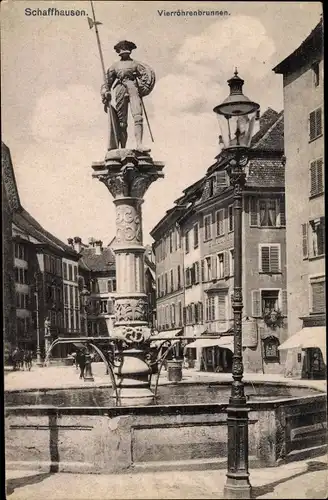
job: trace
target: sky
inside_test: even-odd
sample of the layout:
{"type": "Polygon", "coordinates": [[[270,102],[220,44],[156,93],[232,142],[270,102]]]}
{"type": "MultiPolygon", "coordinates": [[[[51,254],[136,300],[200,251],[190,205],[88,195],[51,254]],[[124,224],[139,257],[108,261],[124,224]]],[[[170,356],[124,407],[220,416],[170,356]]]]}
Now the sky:
{"type": "MultiPolygon", "coordinates": [[[[259,103],[263,113],[269,106],[279,112],[283,107],[282,76],[274,73],[272,68],[297,48],[319,21],[322,8],[320,2],[162,2],[94,0],[97,21],[103,22],[99,29],[106,69],[118,59],[113,47],[121,39],[132,40],[137,46],[131,57],[152,66],[156,74],[156,84],[152,93],[144,99],[155,142],[151,141],[145,125],[144,144],[150,147],[153,160],[165,162],[164,178],[152,184],[146,194],[143,209],[144,244],[152,241],[149,233],[186,187],[202,177],[219,152],[218,141],[219,129],[213,108],[228,95],[227,82],[236,67],[244,81],[244,94],[259,103]],[[159,11],[173,12],[180,10],[228,10],[228,16],[166,16],[159,11]]],[[[115,211],[111,195],[104,185],[92,177],[91,163],[104,160],[107,146],[107,118],[100,100],[102,73],[94,29],[90,31],[86,16],[51,17],[27,16],[25,8],[45,10],[49,8],[83,10],[91,17],[90,1],[70,1],[2,0],[1,8],[2,139],[10,149],[22,205],[49,231],[66,242],[69,237],[80,236],[86,243],[91,236],[108,244],[115,234],[115,211]]],[[[128,146],[134,147],[133,130],[129,126],[128,146]]]]}

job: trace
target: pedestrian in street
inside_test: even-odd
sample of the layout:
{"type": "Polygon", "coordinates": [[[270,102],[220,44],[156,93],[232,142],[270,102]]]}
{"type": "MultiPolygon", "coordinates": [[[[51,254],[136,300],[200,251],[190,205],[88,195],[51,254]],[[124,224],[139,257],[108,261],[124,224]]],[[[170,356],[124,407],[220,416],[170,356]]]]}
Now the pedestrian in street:
{"type": "Polygon", "coordinates": [[[77,354],[76,358],[78,365],[80,369],[80,374],[79,378],[82,379],[84,376],[85,367],[86,363],[86,355],[85,351],[79,351],[77,354]]]}

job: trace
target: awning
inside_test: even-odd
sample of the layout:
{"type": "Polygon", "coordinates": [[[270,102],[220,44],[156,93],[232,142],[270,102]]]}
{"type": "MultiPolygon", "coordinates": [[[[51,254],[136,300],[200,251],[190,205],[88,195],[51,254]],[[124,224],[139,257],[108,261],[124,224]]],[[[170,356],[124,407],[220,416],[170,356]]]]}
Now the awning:
{"type": "Polygon", "coordinates": [[[221,338],[205,339],[198,339],[185,346],[185,348],[204,348],[218,346],[222,348],[230,349],[233,353],[233,336],[222,336],[221,338]]]}
{"type": "Polygon", "coordinates": [[[172,337],[176,337],[178,335],[182,332],[182,328],[179,329],[166,331],[160,332],[159,332],[155,335],[151,337],[151,340],[166,339],[166,338],[169,339],[172,337]]]}
{"type": "Polygon", "coordinates": [[[323,357],[326,363],[326,327],[320,326],[322,327],[308,327],[304,328],[289,338],[277,348],[281,350],[296,348],[302,348],[302,349],[314,347],[321,349],[323,357]]]}

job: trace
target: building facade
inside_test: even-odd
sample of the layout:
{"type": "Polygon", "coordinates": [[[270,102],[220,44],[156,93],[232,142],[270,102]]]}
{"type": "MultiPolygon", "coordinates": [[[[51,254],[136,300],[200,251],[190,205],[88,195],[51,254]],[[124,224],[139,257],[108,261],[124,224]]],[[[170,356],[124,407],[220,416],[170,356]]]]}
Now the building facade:
{"type": "MultiPolygon", "coordinates": [[[[4,337],[10,351],[15,347],[30,349],[36,352],[38,341],[43,354],[52,340],[59,336],[64,336],[68,333],[64,321],[62,260],[77,263],[79,257],[74,250],[43,228],[20,204],[10,152],[6,145],[2,145],[3,159],[3,189],[5,196],[3,204],[3,219],[6,230],[4,234],[6,242],[6,257],[5,261],[8,268],[12,266],[10,286],[4,285],[8,293],[4,302],[4,311],[8,311],[4,331],[4,337]],[[46,320],[49,326],[46,331],[45,324],[46,320]]],[[[65,347],[58,347],[52,355],[60,357],[65,355],[65,347]]],[[[9,271],[5,278],[5,283],[9,281],[9,271]]]]}
{"type": "MultiPolygon", "coordinates": [[[[156,268],[159,296],[157,300],[159,329],[163,328],[160,310],[172,302],[172,296],[165,286],[165,275],[169,276],[173,262],[177,261],[183,269],[184,280],[179,300],[184,303],[183,324],[185,336],[222,335],[218,341],[198,340],[188,349],[197,369],[231,371],[233,344],[232,332],[233,320],[232,301],[234,264],[233,219],[233,190],[229,183],[225,160],[219,154],[217,160],[208,170],[203,178],[185,190],[183,195],[150,234],[155,240],[156,268]],[[167,249],[166,258],[162,259],[162,247],[170,250],[168,235],[178,223],[181,245],[173,257],[167,249]],[[164,275],[164,288],[161,280],[164,275]]],[[[287,337],[286,269],[285,254],[284,154],[283,147],[283,114],[268,109],[260,119],[260,128],[254,138],[243,201],[243,227],[244,361],[246,371],[277,373],[283,371],[283,356],[278,353],[278,345],[287,337]]]]}
{"type": "MultiPolygon", "coordinates": [[[[324,200],[324,147],[323,126],[324,122],[323,105],[323,29],[321,21],[302,44],[284,60],[274,68],[275,73],[283,75],[283,84],[285,119],[284,125],[286,164],[286,200],[288,216],[287,223],[287,283],[289,312],[288,316],[289,336],[294,335],[302,329],[326,325],[325,312],[325,223],[324,200]]],[[[288,371],[292,376],[309,375],[313,368],[312,361],[317,359],[317,372],[324,372],[325,368],[321,349],[293,349],[288,352],[288,371]]]]}

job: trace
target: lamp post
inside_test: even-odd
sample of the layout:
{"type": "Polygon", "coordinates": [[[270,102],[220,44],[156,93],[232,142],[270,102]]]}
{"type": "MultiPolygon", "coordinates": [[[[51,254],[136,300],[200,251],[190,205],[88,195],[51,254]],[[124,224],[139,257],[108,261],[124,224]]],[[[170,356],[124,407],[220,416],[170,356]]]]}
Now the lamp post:
{"type": "Polygon", "coordinates": [[[228,82],[230,89],[230,95],[219,105],[212,110],[218,115],[221,131],[219,140],[222,147],[222,156],[227,158],[228,164],[227,170],[233,190],[234,202],[234,283],[233,308],[234,320],[234,351],[232,369],[233,379],[227,412],[228,438],[228,457],[227,478],[224,490],[224,497],[230,499],[251,499],[251,485],[249,480],[248,461],[248,411],[244,390],[242,352],[242,311],[243,307],[242,288],[242,195],[246,180],[245,168],[248,162],[249,153],[256,115],[259,105],[243,95],[242,89],[244,82],[239,76],[237,70],[228,82]]]}
{"type": "Polygon", "coordinates": [[[86,335],[87,336],[88,335],[87,320],[88,302],[89,303],[90,292],[87,288],[86,285],[84,285],[82,290],[80,293],[82,309],[82,312],[84,320],[84,332],[86,335]]]}
{"type": "Polygon", "coordinates": [[[41,354],[40,345],[40,333],[39,312],[39,273],[36,272],[34,275],[35,283],[35,291],[34,296],[35,294],[36,310],[36,330],[37,338],[36,363],[37,366],[42,366],[41,354]]]}

